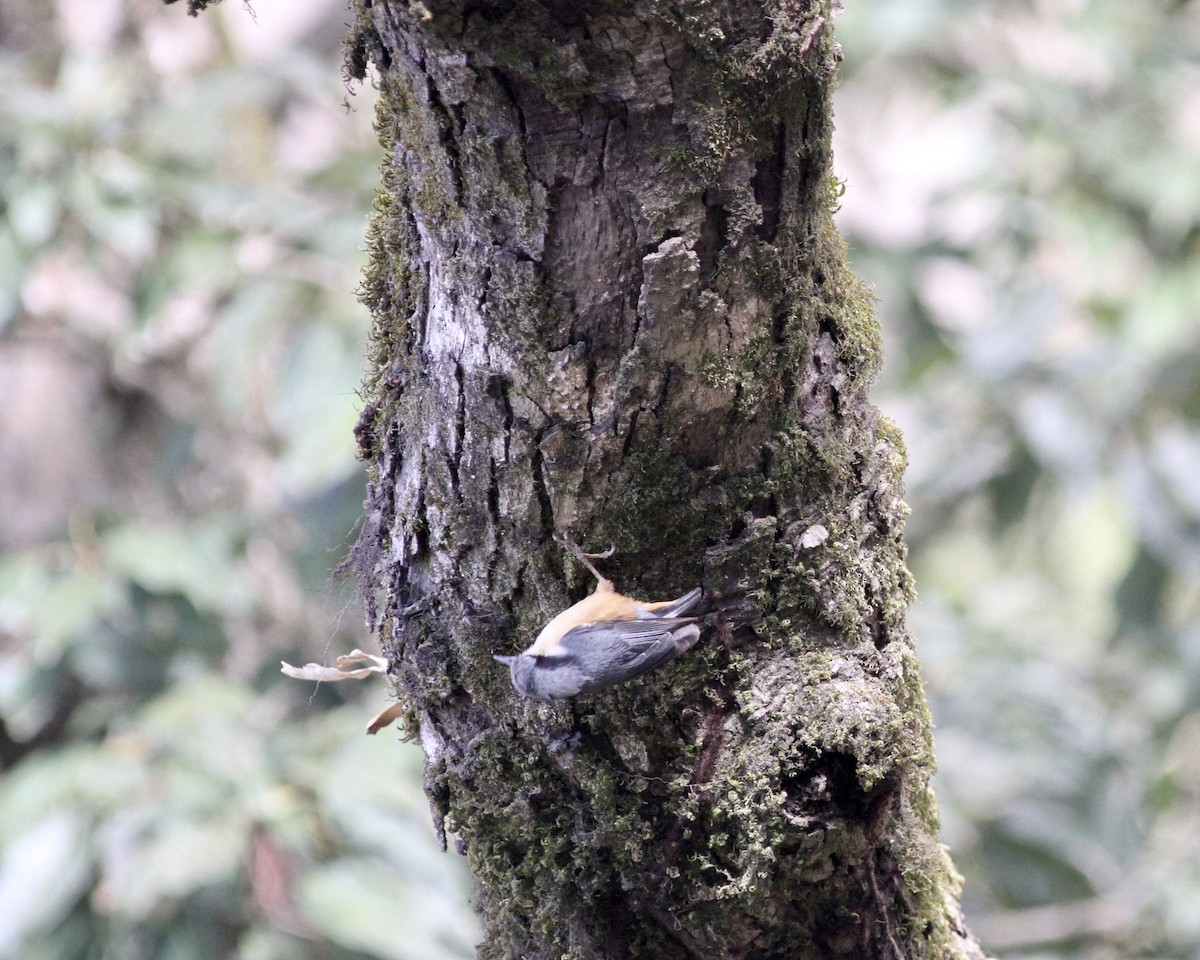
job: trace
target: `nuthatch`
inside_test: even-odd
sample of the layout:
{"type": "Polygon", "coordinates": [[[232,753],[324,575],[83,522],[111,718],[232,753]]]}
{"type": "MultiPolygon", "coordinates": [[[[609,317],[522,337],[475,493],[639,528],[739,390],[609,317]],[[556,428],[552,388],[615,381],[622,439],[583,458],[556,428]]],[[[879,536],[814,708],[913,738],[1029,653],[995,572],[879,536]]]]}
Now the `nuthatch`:
{"type": "Polygon", "coordinates": [[[558,700],[592,692],[626,681],[663,665],[696,644],[701,631],[694,618],[683,616],[699,602],[703,593],[699,587],[675,600],[656,602],[639,601],[616,593],[612,582],[601,575],[587,558],[611,556],[612,550],[600,555],[585,555],[567,536],[561,540],[598,580],[595,592],[554,617],[542,630],[532,645],[517,656],[493,656],[497,661],[510,667],[512,683],[519,694],[543,700],[558,700]]]}

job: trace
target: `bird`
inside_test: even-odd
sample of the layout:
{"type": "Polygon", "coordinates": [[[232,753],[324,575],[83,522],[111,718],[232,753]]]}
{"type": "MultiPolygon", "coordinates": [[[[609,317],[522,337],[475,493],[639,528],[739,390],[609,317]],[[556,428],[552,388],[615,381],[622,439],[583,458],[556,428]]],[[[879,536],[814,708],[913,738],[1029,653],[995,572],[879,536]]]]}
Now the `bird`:
{"type": "Polygon", "coordinates": [[[520,695],[541,700],[562,700],[608,688],[658,668],[694,646],[702,633],[695,617],[686,615],[702,600],[703,592],[699,586],[675,600],[644,602],[618,593],[611,581],[602,575],[590,561],[612,556],[613,548],[601,554],[584,554],[568,534],[554,538],[565,545],[598,581],[594,592],[549,620],[529,647],[516,656],[493,655],[495,660],[509,667],[514,688],[520,695]]]}

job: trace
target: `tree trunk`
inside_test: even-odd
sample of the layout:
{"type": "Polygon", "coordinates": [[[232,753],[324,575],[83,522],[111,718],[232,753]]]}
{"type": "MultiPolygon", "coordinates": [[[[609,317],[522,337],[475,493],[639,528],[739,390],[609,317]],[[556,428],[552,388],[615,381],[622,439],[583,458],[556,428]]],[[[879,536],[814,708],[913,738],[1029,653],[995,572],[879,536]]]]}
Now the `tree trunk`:
{"type": "Polygon", "coordinates": [[[359,77],[370,59],[381,73],[380,137],[387,151],[363,293],[377,324],[359,442],[373,469],[365,526],[354,555],[410,727],[426,751],[426,786],[439,830],[450,829],[473,869],[486,936],[481,957],[855,957],[982,956],[961,924],[954,871],[937,840],[930,724],[905,613],[912,586],[904,563],[901,438],[865,396],[880,355],[871,297],[850,274],[832,219],[840,187],[830,172],[830,91],[840,51],[832,38],[830,0],[647,0],[630,3],[489,0],[359,1],[347,62],[359,77]],[[524,649],[547,619],[592,588],[588,577],[551,539],[567,530],[587,549],[617,548],[603,570],[626,594],[660,600],[705,586],[701,643],[665,669],[597,695],[552,705],[518,698],[492,654],[524,649]]]}

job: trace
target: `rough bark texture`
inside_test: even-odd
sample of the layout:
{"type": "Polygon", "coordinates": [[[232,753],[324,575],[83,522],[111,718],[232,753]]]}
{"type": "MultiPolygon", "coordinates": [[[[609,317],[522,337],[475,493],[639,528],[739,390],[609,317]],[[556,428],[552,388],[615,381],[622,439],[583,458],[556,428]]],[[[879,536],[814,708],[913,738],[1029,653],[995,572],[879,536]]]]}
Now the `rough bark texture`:
{"type": "Polygon", "coordinates": [[[839,187],[829,169],[830,89],[838,57],[828,0],[412,3],[359,0],[348,62],[357,75],[373,60],[381,77],[380,137],[387,151],[363,294],[377,321],[360,443],[373,468],[367,519],[355,557],[411,729],[426,749],[426,783],[438,829],[448,828],[470,861],[486,931],[482,957],[874,957],[979,956],[960,921],[954,872],[937,839],[929,720],[904,612],[912,590],[904,560],[901,439],[866,399],[880,349],[871,300],[848,271],[832,219],[839,187]],[[685,658],[644,679],[574,703],[547,705],[519,699],[491,655],[523,649],[547,618],[592,587],[550,538],[567,529],[588,549],[617,548],[604,570],[627,593],[656,600],[705,586],[705,637],[685,658]]]}

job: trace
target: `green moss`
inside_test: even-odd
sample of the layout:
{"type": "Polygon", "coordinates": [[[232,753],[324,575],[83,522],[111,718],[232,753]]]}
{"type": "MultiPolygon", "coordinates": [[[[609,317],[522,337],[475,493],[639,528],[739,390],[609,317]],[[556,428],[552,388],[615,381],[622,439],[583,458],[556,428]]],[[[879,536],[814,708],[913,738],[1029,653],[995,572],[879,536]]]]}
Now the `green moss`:
{"type": "Polygon", "coordinates": [[[633,450],[623,464],[597,531],[598,537],[614,544],[622,565],[634,569],[652,569],[664,555],[680,559],[674,574],[681,583],[695,580],[706,543],[722,541],[729,522],[730,500],[744,497],[744,490],[735,479],[716,486],[705,475],[694,470],[681,458],[656,447],[633,450]],[[649,525],[646,518],[655,518],[655,522],[649,525]]]}
{"type": "Polygon", "coordinates": [[[777,378],[763,375],[763,371],[773,360],[775,349],[768,335],[761,335],[753,338],[749,343],[732,355],[709,355],[700,362],[698,376],[705,385],[731,392],[735,397],[735,408],[739,417],[748,420],[776,388],[777,378]]]}
{"type": "Polygon", "coordinates": [[[731,83],[728,64],[723,70],[719,64],[713,72],[713,80],[722,91],[721,99],[699,103],[697,109],[700,126],[700,143],[693,149],[677,149],[668,160],[671,169],[684,172],[701,183],[712,183],[724,168],[735,151],[740,153],[748,147],[752,149],[758,137],[746,122],[753,114],[743,108],[736,86],[731,83]]]}
{"type": "MultiPolygon", "coordinates": [[[[692,78],[705,92],[696,98],[699,123],[695,145],[676,149],[669,158],[669,169],[685,172],[702,184],[714,183],[732,157],[758,153],[760,144],[773,143],[780,116],[804,117],[808,111],[813,83],[826,84],[837,57],[828,24],[833,14],[827,3],[819,6],[800,29],[775,31],[763,44],[748,44],[732,53],[725,43],[726,29],[714,4],[700,3],[689,6],[687,14],[670,16],[703,62],[703,74],[692,78]]],[[[820,132],[814,132],[819,149],[827,147],[820,132]]]]}
{"type": "Polygon", "coordinates": [[[547,99],[566,115],[575,115],[584,99],[590,92],[590,76],[574,45],[564,46],[548,43],[535,59],[537,65],[534,74],[534,81],[547,99]]]}
{"type": "Polygon", "coordinates": [[[882,364],[882,334],[875,309],[876,299],[872,290],[854,275],[846,263],[846,251],[844,242],[828,218],[823,226],[822,235],[825,252],[824,259],[829,268],[825,278],[829,301],[839,306],[829,317],[840,335],[836,339],[839,355],[848,366],[857,383],[864,389],[875,379],[882,364]]]}
{"type": "Polygon", "coordinates": [[[348,5],[352,17],[342,44],[343,56],[343,73],[347,82],[354,81],[360,82],[366,79],[369,65],[380,49],[380,44],[368,11],[360,0],[352,0],[348,5]]]}
{"type": "MultiPolygon", "coordinates": [[[[419,249],[419,242],[406,203],[409,192],[408,173],[394,161],[398,129],[386,105],[388,97],[380,97],[375,130],[384,148],[380,188],[376,195],[366,233],[368,259],[358,292],[360,300],[370,311],[374,321],[371,333],[370,370],[364,392],[367,401],[384,399],[383,379],[399,358],[412,355],[413,337],[411,318],[416,302],[425,295],[412,271],[419,249]]],[[[380,423],[395,422],[384,417],[394,411],[381,410],[380,423]]]]}
{"type": "Polygon", "coordinates": [[[905,473],[908,466],[908,452],[902,433],[897,425],[890,419],[881,415],[876,428],[878,438],[888,445],[890,457],[888,477],[894,489],[898,491],[902,488],[905,473]]]}

